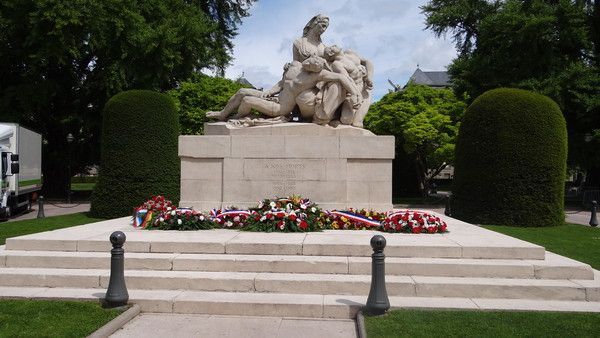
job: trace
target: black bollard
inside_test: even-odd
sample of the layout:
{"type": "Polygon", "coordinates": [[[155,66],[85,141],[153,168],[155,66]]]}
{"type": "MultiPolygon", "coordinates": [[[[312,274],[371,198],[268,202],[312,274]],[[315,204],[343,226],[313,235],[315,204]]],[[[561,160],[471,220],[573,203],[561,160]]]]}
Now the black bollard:
{"type": "Polygon", "coordinates": [[[43,218],[45,217],[44,210],[44,206],[43,204],[44,198],[43,196],[39,196],[38,201],[38,211],[37,218],[43,218]]]}
{"type": "Polygon", "coordinates": [[[444,214],[447,216],[451,216],[452,212],[451,213],[451,208],[450,201],[451,195],[447,195],[445,199],[445,207],[444,214]]]}
{"type": "Polygon", "coordinates": [[[366,312],[373,315],[380,315],[385,313],[390,307],[389,299],[388,299],[385,282],[385,256],[383,252],[386,245],[386,239],[381,235],[374,235],[370,242],[374,252],[372,255],[372,275],[371,286],[365,309],[366,312]]]}
{"type": "Polygon", "coordinates": [[[124,233],[120,231],[115,231],[110,236],[110,241],[114,247],[111,251],[111,267],[110,278],[108,287],[105,298],[105,306],[110,308],[122,306],[126,305],[128,301],[128,294],[125,282],[124,271],[124,252],[123,245],[126,241],[126,237],[124,233]]]}
{"type": "Polygon", "coordinates": [[[598,226],[597,211],[597,201],[592,201],[591,216],[589,223],[590,226],[594,227],[598,226]]]}

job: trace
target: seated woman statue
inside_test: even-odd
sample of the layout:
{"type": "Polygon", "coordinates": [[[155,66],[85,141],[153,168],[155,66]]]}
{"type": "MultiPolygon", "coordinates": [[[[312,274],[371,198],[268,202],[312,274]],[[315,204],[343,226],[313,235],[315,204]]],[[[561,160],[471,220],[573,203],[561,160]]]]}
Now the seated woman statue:
{"type": "Polygon", "coordinates": [[[325,46],[322,42],[321,35],[325,32],[329,25],[329,18],[323,15],[319,14],[310,19],[303,29],[303,35],[294,41],[293,46],[293,60],[295,61],[302,62],[312,56],[318,56],[323,57],[325,46]]]}

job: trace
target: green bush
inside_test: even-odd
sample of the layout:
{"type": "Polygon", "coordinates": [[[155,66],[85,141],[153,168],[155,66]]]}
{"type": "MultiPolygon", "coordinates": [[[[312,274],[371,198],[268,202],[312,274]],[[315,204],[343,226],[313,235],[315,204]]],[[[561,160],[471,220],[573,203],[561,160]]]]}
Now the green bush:
{"type": "Polygon", "coordinates": [[[453,216],[466,221],[477,223],[523,226],[551,226],[564,224],[564,215],[563,204],[567,149],[567,136],[565,120],[557,104],[549,98],[529,91],[517,89],[500,88],[486,92],[477,98],[467,110],[459,130],[456,147],[456,159],[452,206],[453,216]]]}
{"type": "Polygon", "coordinates": [[[110,218],[131,215],[133,208],[154,195],[162,195],[177,203],[179,199],[179,190],[180,164],[178,156],[178,146],[179,124],[173,101],[168,95],[142,90],[132,90],[117,94],[109,100],[104,109],[101,146],[101,166],[98,180],[91,199],[91,214],[97,217],[110,218]]]}
{"type": "Polygon", "coordinates": [[[195,74],[189,79],[181,83],[178,87],[167,92],[175,101],[178,112],[182,135],[198,135],[203,134],[204,123],[209,121],[206,115],[206,111],[219,111],[223,109],[231,96],[244,86],[238,82],[223,78],[217,77],[213,77],[202,74],[195,74]]]}

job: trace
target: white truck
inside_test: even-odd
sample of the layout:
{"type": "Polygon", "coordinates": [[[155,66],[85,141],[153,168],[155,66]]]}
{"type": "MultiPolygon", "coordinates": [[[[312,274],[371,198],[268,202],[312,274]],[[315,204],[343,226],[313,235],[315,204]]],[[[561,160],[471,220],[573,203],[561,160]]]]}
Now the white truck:
{"type": "Polygon", "coordinates": [[[42,171],[41,167],[42,155],[42,144],[41,135],[16,124],[10,123],[0,123],[0,171],[1,175],[0,182],[1,189],[0,202],[0,219],[6,219],[19,210],[30,208],[32,203],[36,200],[42,187],[42,171]]]}

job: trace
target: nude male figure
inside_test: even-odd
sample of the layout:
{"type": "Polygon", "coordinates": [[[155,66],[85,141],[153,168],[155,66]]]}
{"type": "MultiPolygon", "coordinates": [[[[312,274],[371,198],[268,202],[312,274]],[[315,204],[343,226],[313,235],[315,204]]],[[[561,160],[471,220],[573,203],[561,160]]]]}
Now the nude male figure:
{"type": "MultiPolygon", "coordinates": [[[[225,107],[220,111],[210,111],[205,114],[209,118],[217,118],[218,120],[225,121],[240,105],[244,97],[249,96],[263,98],[270,98],[276,95],[280,92],[282,88],[280,82],[270,89],[265,91],[262,91],[250,88],[242,88],[237,91],[228,101],[225,107]]],[[[284,76],[287,71],[291,65],[291,63],[286,63],[284,66],[284,76]]]]}
{"type": "Polygon", "coordinates": [[[364,118],[368,110],[371,98],[369,92],[372,88],[372,82],[373,66],[370,61],[349,50],[342,51],[336,44],[325,48],[325,57],[329,63],[333,72],[348,76],[352,78],[361,93],[362,104],[356,109],[347,105],[344,101],[343,89],[336,83],[328,84],[324,91],[323,104],[317,108],[315,115],[315,122],[321,124],[326,123],[332,119],[335,112],[340,105],[343,104],[340,119],[341,123],[358,127],[362,127],[364,118]]]}
{"type": "Polygon", "coordinates": [[[243,97],[236,118],[241,118],[249,115],[252,109],[254,109],[270,117],[284,116],[290,113],[296,104],[299,104],[303,117],[308,117],[314,115],[314,107],[311,113],[310,108],[311,104],[307,104],[304,100],[297,100],[306,94],[315,90],[315,86],[320,82],[339,82],[349,95],[345,98],[349,103],[351,107],[358,108],[362,99],[358,88],[352,79],[348,75],[339,74],[323,69],[326,63],[324,59],[312,56],[301,63],[295,60],[284,74],[283,78],[278,84],[281,88],[278,98],[278,102],[271,101],[260,97],[248,96],[243,97]]]}

